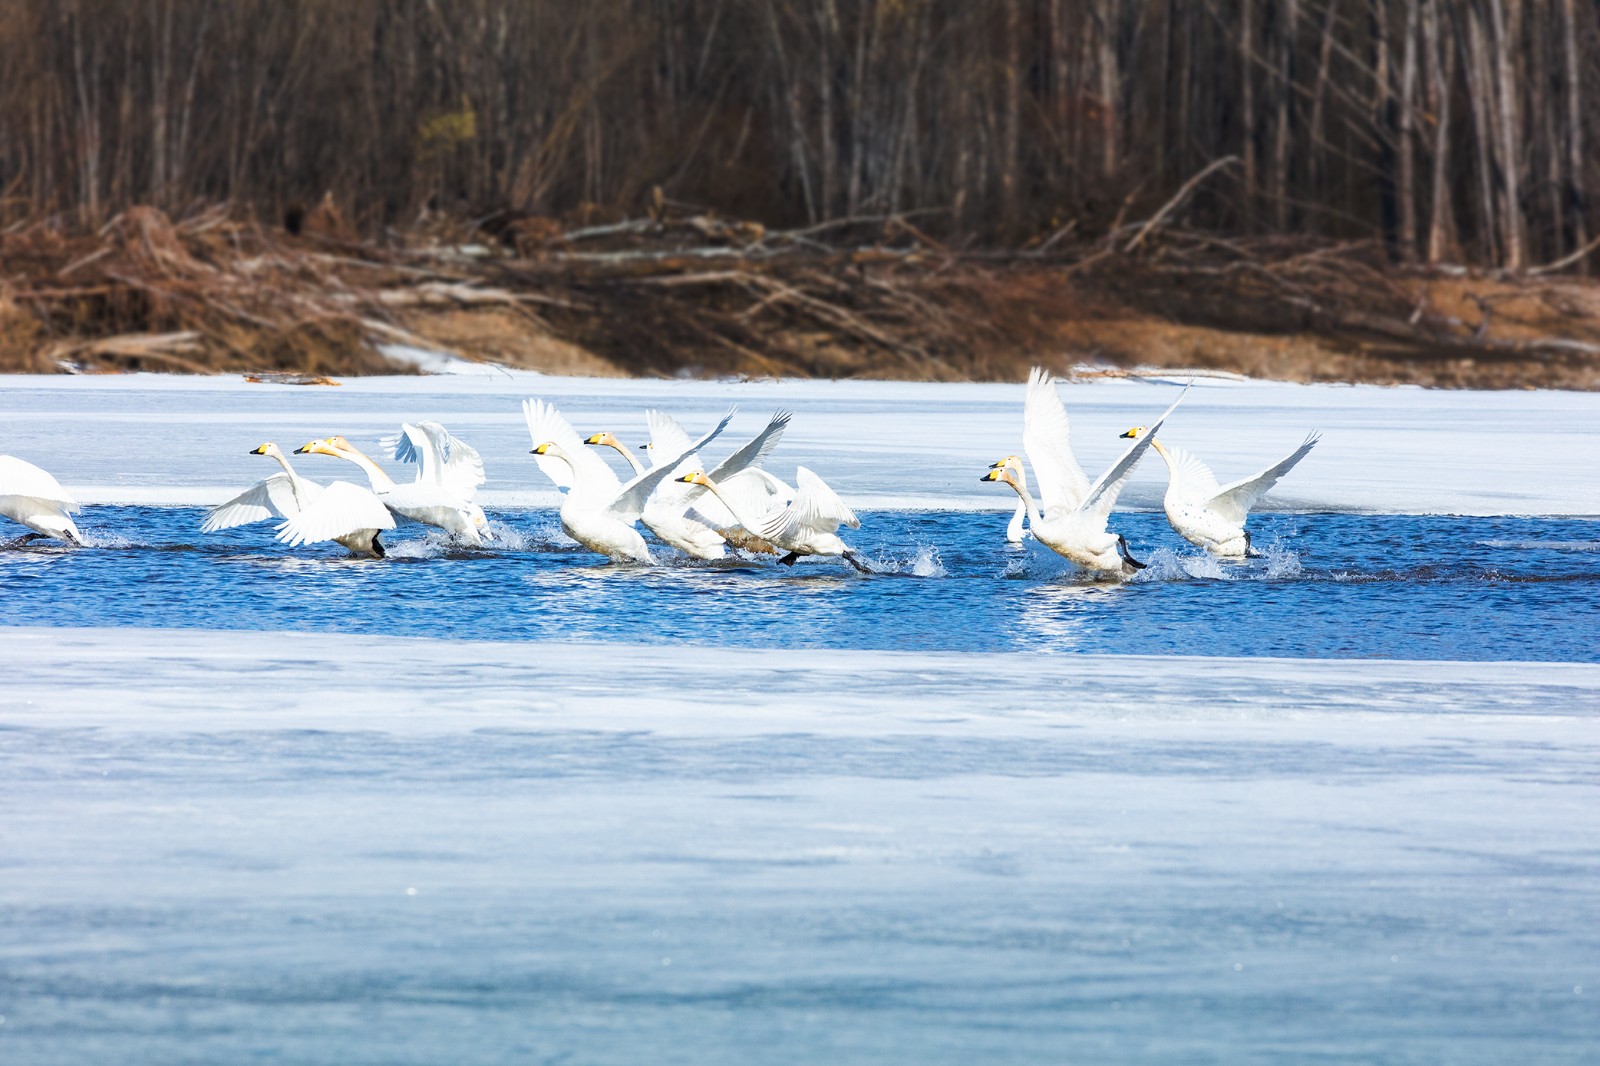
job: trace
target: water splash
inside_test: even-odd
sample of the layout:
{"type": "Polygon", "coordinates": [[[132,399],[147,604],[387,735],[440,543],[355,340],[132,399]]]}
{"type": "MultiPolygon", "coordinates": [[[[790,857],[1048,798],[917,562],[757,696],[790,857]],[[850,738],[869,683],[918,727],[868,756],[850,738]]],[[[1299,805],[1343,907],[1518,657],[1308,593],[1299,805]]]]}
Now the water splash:
{"type": "Polygon", "coordinates": [[[949,576],[948,571],[941,558],[938,548],[930,544],[919,544],[915,553],[908,559],[873,557],[870,564],[877,573],[896,574],[925,578],[943,578],[949,576]]]}

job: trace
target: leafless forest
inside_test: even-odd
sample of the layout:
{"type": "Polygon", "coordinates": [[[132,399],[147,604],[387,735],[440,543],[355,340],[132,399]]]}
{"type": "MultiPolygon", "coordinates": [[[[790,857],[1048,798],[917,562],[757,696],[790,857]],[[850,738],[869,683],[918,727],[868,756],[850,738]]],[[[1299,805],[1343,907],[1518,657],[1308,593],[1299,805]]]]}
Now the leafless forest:
{"type": "MultiPolygon", "coordinates": [[[[1349,333],[1423,350],[1432,338],[1495,341],[1492,292],[1471,321],[1417,299],[1404,271],[1457,266],[1519,277],[1587,276],[1600,227],[1600,7],[1587,0],[570,0],[0,0],[0,215],[6,260],[71,265],[40,242],[128,230],[128,211],[159,211],[169,246],[204,261],[183,227],[223,207],[236,245],[312,231],[391,251],[447,223],[524,263],[542,260],[538,276],[451,276],[453,284],[549,287],[563,271],[593,285],[598,254],[641,257],[646,230],[699,220],[668,243],[678,253],[700,253],[709,229],[740,265],[733,285],[661,285],[732,313],[740,297],[787,304],[867,342],[943,299],[904,278],[909,257],[1055,270],[1081,288],[1111,270],[1099,292],[1127,297],[1132,257],[1155,258],[1139,281],[1191,281],[1190,291],[1250,304],[1264,285],[1272,309],[1240,322],[1213,307],[1207,325],[1349,333]],[[828,294],[825,280],[782,273],[777,250],[824,256],[869,244],[891,261],[879,278],[898,294],[882,308],[828,294]],[[1351,296],[1351,277],[1384,290],[1373,300],[1351,296]],[[1372,310],[1393,312],[1370,330],[1358,318],[1372,310]]],[[[43,306],[54,286],[12,277],[10,299],[53,337],[88,305],[43,306]]],[[[709,348],[759,350],[755,339],[715,327],[709,348]]],[[[923,355],[939,346],[932,334],[904,340],[923,355]]],[[[158,329],[123,310],[118,329],[158,329]]],[[[522,301],[518,312],[562,320],[522,301]]]]}

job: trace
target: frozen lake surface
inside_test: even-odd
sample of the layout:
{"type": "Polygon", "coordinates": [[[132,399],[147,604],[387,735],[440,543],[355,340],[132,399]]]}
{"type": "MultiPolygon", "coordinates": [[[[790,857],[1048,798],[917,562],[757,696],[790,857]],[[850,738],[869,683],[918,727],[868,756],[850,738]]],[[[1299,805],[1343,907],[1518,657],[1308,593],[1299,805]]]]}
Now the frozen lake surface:
{"type": "Polygon", "coordinates": [[[1149,567],[1128,584],[1092,584],[1046,548],[1012,548],[1003,539],[1006,516],[983,512],[867,512],[849,538],[882,573],[861,578],[843,560],[808,560],[786,569],[763,556],[704,565],[660,551],[665,566],[617,567],[563,537],[553,511],[490,512],[502,540],[484,551],[462,551],[415,524],[387,534],[387,560],[352,559],[335,544],[290,549],[273,540],[271,523],[201,535],[198,509],[105,506],[89,508],[78,521],[93,550],[36,546],[0,554],[0,625],[145,626],[227,629],[329,630],[414,636],[758,647],[1003,651],[1014,650],[1421,659],[1600,661],[1600,520],[1365,515],[1258,515],[1251,523],[1262,560],[1220,563],[1181,541],[1159,513],[1118,514],[1112,522],[1149,567]]]}
{"type": "Polygon", "coordinates": [[[6,811],[0,899],[0,1051],[7,1063],[208,1063],[669,1062],[1574,1063],[1589,1062],[1600,1039],[1600,889],[1600,666],[1336,662],[999,654],[756,651],[401,640],[347,635],[17,629],[0,643],[0,809],[6,811]]]}
{"type": "MultiPolygon", "coordinates": [[[[1181,543],[1158,512],[1164,468],[1142,465],[1112,520],[1151,568],[1125,587],[1085,585],[1050,554],[1003,545],[1007,495],[977,476],[1019,445],[1022,386],[578,380],[494,372],[475,377],[350,380],[343,388],[284,388],[217,378],[0,378],[0,450],[44,465],[84,502],[89,549],[0,552],[0,1063],[686,1063],[1592,1063],[1600,1043],[1600,531],[1600,396],[1562,393],[1468,393],[1200,381],[1163,436],[1207,459],[1224,481],[1260,468],[1320,428],[1324,440],[1251,521],[1264,560],[1220,565],[1181,543]],[[561,537],[516,406],[525,395],[555,400],[580,428],[638,437],[642,406],[661,405],[695,429],[740,403],[727,448],[784,406],[796,415],[772,469],[813,466],[863,515],[853,540],[884,573],[860,578],[841,564],[609,567],[561,537]],[[480,498],[505,537],[492,551],[458,552],[411,526],[381,563],[275,544],[268,526],[199,535],[198,514],[271,471],[249,448],[342,433],[369,450],[402,420],[432,417],[480,448],[491,478],[480,498]]],[[[1063,386],[1078,451],[1092,473],[1121,450],[1116,435],[1170,403],[1169,380],[1063,386]]],[[[355,473],[335,460],[303,462],[320,481],[355,473]]]]}

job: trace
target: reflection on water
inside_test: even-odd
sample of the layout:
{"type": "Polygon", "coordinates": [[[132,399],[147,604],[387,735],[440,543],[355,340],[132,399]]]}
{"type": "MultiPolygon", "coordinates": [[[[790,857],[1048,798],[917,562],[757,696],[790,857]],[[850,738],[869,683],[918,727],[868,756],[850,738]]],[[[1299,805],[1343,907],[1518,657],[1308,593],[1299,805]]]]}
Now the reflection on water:
{"type": "Polygon", "coordinates": [[[703,563],[659,547],[660,566],[614,565],[570,542],[549,510],[495,515],[496,541],[482,549],[460,548],[437,532],[413,526],[388,533],[389,559],[351,559],[333,544],[291,550],[274,541],[269,524],[201,535],[197,509],[88,508],[80,525],[95,548],[75,551],[40,542],[0,552],[0,623],[357,631],[398,635],[513,640],[582,640],[739,646],[957,650],[1025,649],[1160,654],[1600,661],[1600,566],[1593,520],[1343,515],[1260,515],[1252,526],[1262,558],[1218,561],[1179,540],[1159,514],[1118,514],[1114,523],[1149,567],[1127,583],[1086,580],[1072,565],[1039,544],[1006,545],[1002,515],[906,511],[870,514],[849,538],[876,571],[862,576],[841,560],[809,559],[787,568],[762,555],[703,563]]]}

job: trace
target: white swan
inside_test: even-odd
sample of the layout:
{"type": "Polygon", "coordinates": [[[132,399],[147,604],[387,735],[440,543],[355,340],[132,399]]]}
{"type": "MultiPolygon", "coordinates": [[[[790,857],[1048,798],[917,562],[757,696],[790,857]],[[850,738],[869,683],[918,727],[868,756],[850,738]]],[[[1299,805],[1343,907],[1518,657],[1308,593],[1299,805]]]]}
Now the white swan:
{"type": "MultiPolygon", "coordinates": [[[[717,559],[726,556],[725,538],[697,515],[689,514],[690,495],[688,487],[669,481],[662,481],[646,500],[640,519],[658,538],[696,558],[717,559]]],[[[681,457],[674,467],[688,470],[699,469],[700,463],[695,453],[697,446],[676,421],[658,411],[650,410],[646,415],[652,431],[652,456],[677,455],[681,457]],[[669,452],[666,437],[672,438],[669,452]]],[[[610,432],[606,431],[585,438],[585,445],[610,446],[623,455],[633,469],[635,478],[648,472],[638,458],[610,432]]],[[[736,411],[731,408],[700,443],[707,443],[725,429],[736,411]]]]}
{"type": "Polygon", "coordinates": [[[1070,450],[1065,412],[1050,376],[1036,369],[1031,377],[1025,405],[1025,444],[1045,503],[1040,509],[1023,479],[1016,476],[1007,460],[992,468],[979,480],[1005,483],[1015,490],[1026,507],[1034,538],[1088,571],[1126,576],[1145,565],[1131,558],[1125,538],[1107,531],[1107,519],[1122,488],[1168,415],[1181,403],[1187,390],[1090,486],[1070,450]]]}
{"type": "MultiPolygon", "coordinates": [[[[1312,432],[1295,451],[1279,462],[1246,478],[1221,486],[1208,466],[1192,453],[1177,447],[1168,447],[1157,441],[1151,442],[1168,466],[1169,480],[1163,502],[1165,512],[1174,530],[1187,541],[1215,555],[1235,558],[1253,556],[1249,533],[1244,527],[1250,508],[1280,479],[1311,451],[1321,437],[1312,432]]],[[[1125,438],[1140,438],[1150,432],[1143,427],[1135,427],[1120,435],[1125,438]]]]}
{"type": "MultiPolygon", "coordinates": [[[[324,496],[324,487],[299,476],[276,443],[268,442],[251,450],[249,454],[265,455],[275,460],[283,470],[260,481],[232,499],[209,510],[202,521],[201,530],[208,533],[271,519],[293,520],[324,496]]],[[[382,558],[385,552],[377,534],[394,526],[393,518],[371,492],[345,482],[336,482],[327,489],[344,494],[352,490],[366,497],[352,506],[366,506],[364,513],[369,525],[351,528],[337,536],[317,539],[333,539],[355,554],[369,554],[382,558]]]]}
{"type": "Polygon", "coordinates": [[[716,481],[698,470],[678,480],[705,488],[724,504],[741,524],[786,554],[777,561],[790,566],[802,555],[841,556],[860,572],[872,572],[837,534],[839,527],[859,528],[859,520],[853,512],[820,477],[805,467],[797,467],[796,487],[787,503],[773,498],[764,514],[751,509],[748,497],[724,491],[716,481]]]}
{"type": "MultiPolygon", "coordinates": [[[[434,526],[448,532],[474,547],[482,546],[486,524],[481,508],[438,485],[420,481],[399,485],[369,457],[357,449],[340,435],[310,442],[295,450],[295,454],[324,454],[344,459],[358,465],[367,474],[372,492],[400,523],[412,522],[434,526]]],[[[348,493],[331,500],[326,495],[290,522],[279,536],[292,544],[332,539],[353,532],[361,518],[348,493]]]]}
{"type": "Polygon", "coordinates": [[[14,543],[23,543],[42,538],[60,539],[74,546],[82,546],[82,539],[69,513],[81,509],[75,499],[63,489],[53,476],[39,467],[13,456],[0,455],[0,514],[21,524],[33,531],[14,543]]]}
{"type": "MultiPolygon", "coordinates": [[[[725,542],[747,550],[777,554],[771,544],[744,528],[726,505],[703,489],[676,478],[660,485],[650,498],[642,516],[643,523],[664,540],[701,559],[725,558],[725,542]]],[[[766,513],[768,499],[788,488],[758,468],[780,439],[792,416],[781,411],[774,414],[763,431],[716,466],[710,475],[727,492],[750,498],[745,508],[753,513],[766,513]]],[[[653,439],[645,446],[654,461],[663,456],[683,455],[674,466],[674,475],[702,469],[695,446],[679,423],[669,415],[653,410],[646,412],[653,439]]],[[[612,433],[604,432],[587,437],[586,444],[612,447],[627,459],[637,475],[645,472],[645,467],[612,433]]]]}
{"type": "MultiPolygon", "coordinates": [[[[603,460],[585,447],[570,424],[553,405],[541,400],[524,400],[523,410],[539,467],[564,493],[559,513],[563,532],[585,546],[616,561],[655,562],[645,541],[633,524],[639,519],[652,492],[672,473],[675,461],[638,475],[624,486],[603,460]]],[[[721,426],[700,440],[703,445],[721,426]]]]}

